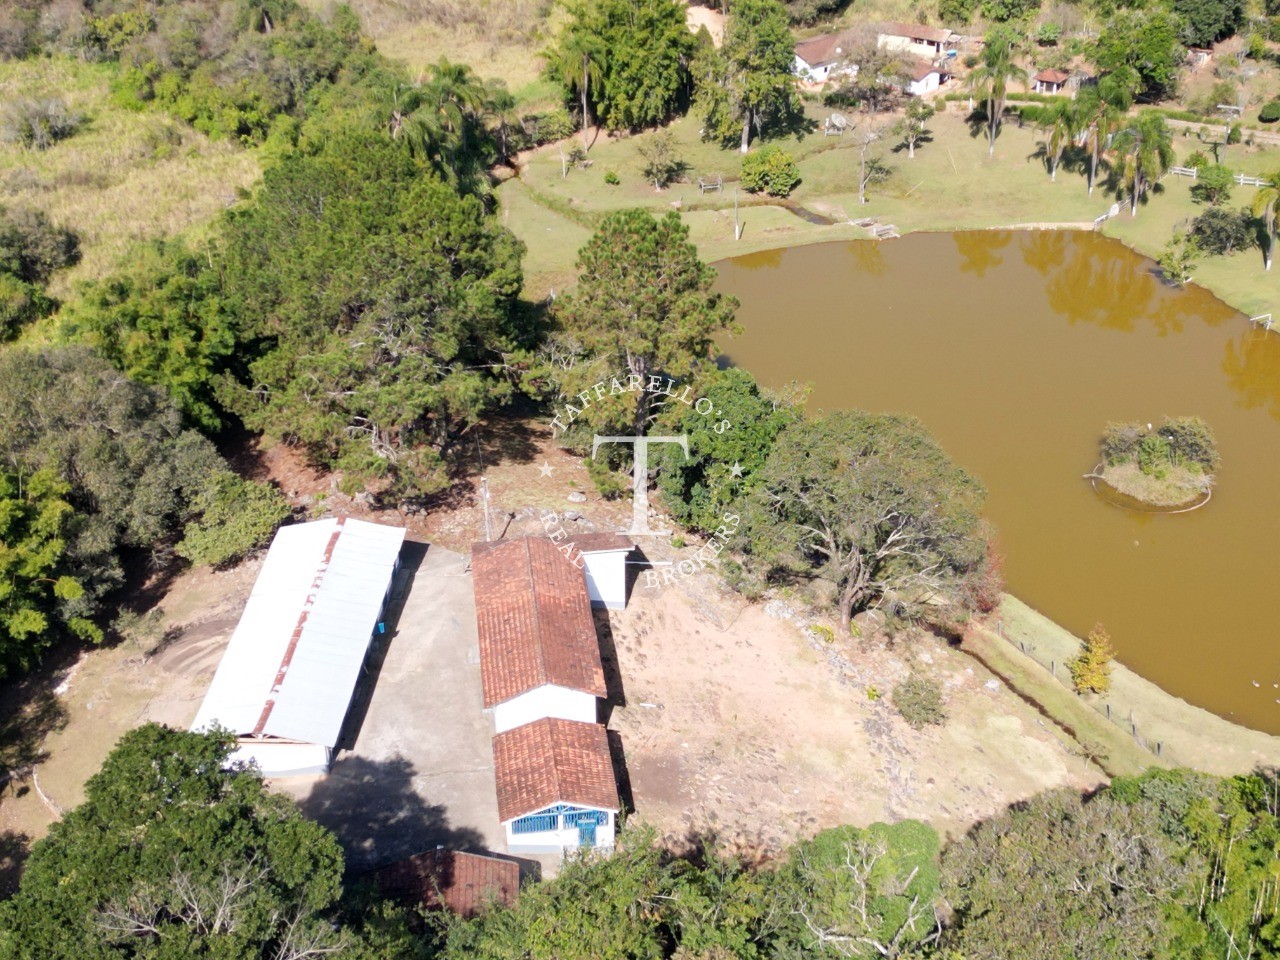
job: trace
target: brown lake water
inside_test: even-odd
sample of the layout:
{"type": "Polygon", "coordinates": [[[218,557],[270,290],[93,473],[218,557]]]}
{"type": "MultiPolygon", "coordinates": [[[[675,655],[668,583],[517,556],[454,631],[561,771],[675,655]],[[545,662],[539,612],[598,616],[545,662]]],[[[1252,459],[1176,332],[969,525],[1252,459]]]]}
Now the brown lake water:
{"type": "Polygon", "coordinates": [[[954,459],[981,479],[989,492],[987,512],[998,528],[1009,591],[1082,637],[1098,620],[1105,624],[1124,663],[1174,694],[1251,727],[1280,734],[1280,442],[1280,336],[1253,329],[1245,318],[1200,288],[1171,289],[1158,280],[1152,262],[1097,234],[1047,231],[915,235],[892,241],[831,243],[755,254],[719,263],[719,287],[739,297],[744,334],[726,344],[730,360],[774,387],[795,379],[813,385],[809,411],[849,407],[911,413],[921,418],[954,459]],[[1081,477],[1096,463],[1098,439],[1107,420],[1158,421],[1167,414],[1205,417],[1218,437],[1223,464],[1211,504],[1180,516],[1137,515],[1104,503],[1081,477]]]}

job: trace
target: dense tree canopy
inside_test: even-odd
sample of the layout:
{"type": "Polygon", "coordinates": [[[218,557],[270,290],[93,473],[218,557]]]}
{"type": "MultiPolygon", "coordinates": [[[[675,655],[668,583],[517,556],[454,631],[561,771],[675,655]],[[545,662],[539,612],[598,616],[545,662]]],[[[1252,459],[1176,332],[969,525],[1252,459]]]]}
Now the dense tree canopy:
{"type": "Polygon", "coordinates": [[[696,381],[697,395],[711,403],[714,415],[705,415],[693,406],[679,403],[668,406],[660,416],[661,433],[688,436],[689,456],[674,446],[663,447],[657,471],[657,485],[672,516],[687,527],[709,533],[722,523],[724,514],[743,496],[752,489],[779,433],[802,417],[801,397],[774,394],[760,388],[748,372],[738,367],[710,373],[696,381]]]}
{"type": "Polygon", "coordinates": [[[0,343],[11,338],[25,325],[51,312],[57,303],[45,293],[45,285],[53,271],[77,262],[79,252],[77,238],[69,231],[53,224],[42,212],[23,209],[10,209],[0,206],[0,343]]]}
{"type": "Polygon", "coordinates": [[[342,854],[333,836],[302,816],[288,796],[267,793],[257,775],[223,770],[229,744],[217,737],[148,725],[127,733],[86,787],[86,800],[51,827],[49,835],[34,846],[15,898],[0,905],[0,956],[6,960],[106,960],[133,957],[301,958],[353,945],[349,936],[332,928],[327,915],[341,894],[342,854]]]}
{"type": "Polygon", "coordinates": [[[501,373],[504,353],[523,343],[512,309],[521,284],[521,243],[486,215],[480,200],[461,196],[431,176],[387,139],[371,135],[337,139],[315,156],[296,156],[269,171],[255,200],[231,217],[221,263],[226,291],[242,318],[253,318],[243,335],[251,344],[247,387],[235,391],[235,408],[250,427],[305,445],[316,461],[365,480],[384,476],[402,493],[432,493],[445,483],[441,453],[510,390],[501,373]]]}
{"type": "Polygon", "coordinates": [[[66,535],[73,509],[65,498],[71,487],[47,468],[29,475],[0,473],[0,680],[12,670],[27,670],[58,633],[55,625],[61,622],[87,640],[100,638],[101,633],[88,619],[59,615],[62,602],[78,599],[84,592],[82,584],[66,573],[66,535]]]}
{"type": "Polygon", "coordinates": [[[736,0],[727,22],[724,43],[720,49],[702,47],[694,67],[698,107],[705,120],[704,136],[727,145],[738,142],[741,152],[747,153],[753,129],[759,137],[793,124],[800,115],[800,102],[793,75],[793,39],[787,24],[786,11],[777,0],[736,0]]]}
{"type": "Polygon", "coordinates": [[[1245,6],[1242,0],[1171,0],[1171,9],[1182,18],[1184,42],[1188,45],[1206,47],[1237,32],[1245,21],[1245,6]]]}
{"type": "Polygon", "coordinates": [[[689,66],[696,42],[685,26],[684,6],[675,0],[596,0],[569,8],[571,17],[547,57],[553,73],[581,103],[591,103],[599,122],[610,129],[635,129],[654,125],[668,119],[688,96],[689,66]]]}
{"type": "MultiPolygon", "coordinates": [[[[644,386],[654,376],[689,382],[714,360],[715,337],[733,329],[736,300],[712,290],[716,272],[702,262],[688,238],[688,229],[674,212],[656,220],[647,210],[630,209],[609,215],[578,255],[580,278],[576,287],[558,300],[555,313],[575,362],[552,367],[555,391],[570,402],[582,390],[602,379],[632,375],[644,386]]],[[[602,397],[585,410],[580,426],[590,425],[596,432],[645,435],[649,431],[661,391],[644,388],[602,397]]],[[[566,433],[571,425],[567,422],[558,429],[566,433]]]]}
{"type": "Polygon", "coordinates": [[[206,430],[216,430],[223,425],[223,413],[214,396],[215,381],[229,368],[238,345],[240,322],[222,296],[220,277],[210,266],[207,254],[194,252],[177,240],[144,248],[131,266],[103,280],[90,282],[61,316],[66,338],[87,344],[136,382],[165,388],[190,422],[206,430]]]}
{"type": "Polygon", "coordinates": [[[964,587],[981,571],[987,543],[978,518],[986,495],[979,484],[949,459],[916,418],[842,410],[791,426],[780,435],[744,508],[740,546],[749,565],[767,579],[821,580],[830,586],[843,628],[848,628],[852,614],[872,603],[886,603],[904,611],[936,610],[961,603],[964,587]]]}
{"type": "Polygon", "coordinates": [[[1119,10],[1108,20],[1097,41],[1095,60],[1101,69],[1111,71],[1126,69],[1136,72],[1142,93],[1151,97],[1161,97],[1173,89],[1184,55],[1181,39],[1181,20],[1169,10],[1157,6],[1144,10],[1119,10]]]}

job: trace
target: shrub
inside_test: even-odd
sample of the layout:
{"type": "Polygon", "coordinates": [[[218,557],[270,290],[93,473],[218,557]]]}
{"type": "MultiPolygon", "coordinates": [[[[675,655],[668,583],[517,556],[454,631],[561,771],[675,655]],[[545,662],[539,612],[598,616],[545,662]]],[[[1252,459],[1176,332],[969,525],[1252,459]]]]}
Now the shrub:
{"type": "Polygon", "coordinates": [[[895,687],[892,693],[892,700],[895,707],[910,726],[918,731],[930,725],[942,725],[946,719],[946,713],[943,705],[941,686],[938,682],[917,673],[912,673],[907,679],[895,687]]]}
{"type": "Polygon", "coordinates": [[[1267,123],[1273,123],[1280,120],[1280,100],[1273,100],[1262,107],[1259,114],[1260,121],[1267,123]]]}
{"type": "Polygon", "coordinates": [[[0,206],[0,273],[12,275],[23,281],[33,284],[44,284],[55,270],[74,264],[79,260],[78,240],[73,233],[55,225],[40,211],[24,209],[8,210],[0,206]]]}
{"type": "Polygon", "coordinates": [[[0,272],[0,343],[17,335],[22,327],[46,315],[54,309],[56,303],[42,293],[41,289],[14,276],[0,272]]]}
{"type": "Polygon", "coordinates": [[[1220,164],[1209,164],[1199,168],[1197,179],[1191,188],[1191,194],[1195,201],[1217,206],[1230,198],[1233,185],[1233,175],[1230,169],[1220,164]]]}
{"type": "Polygon", "coordinates": [[[1214,472],[1220,464],[1220,455],[1217,449],[1215,436],[1206,422],[1199,417],[1165,418],[1158,432],[1168,442],[1174,463],[1195,464],[1207,472],[1214,472]]]}
{"type": "Polygon", "coordinates": [[[178,544],[175,552],[197,564],[218,566],[239,559],[268,540],[291,512],[287,501],[275,488],[265,484],[245,480],[230,471],[221,471],[212,478],[207,488],[193,506],[203,514],[199,520],[187,525],[182,542],[178,544]]]}
{"type": "Polygon", "coordinates": [[[1100,622],[1091,630],[1079,655],[1070,661],[1069,665],[1074,687],[1077,693],[1104,693],[1109,690],[1111,677],[1111,663],[1114,657],[1114,652],[1111,646],[1109,635],[1100,622]]]}
{"type": "Polygon", "coordinates": [[[74,134],[82,122],[82,117],[68,109],[64,101],[56,97],[38,99],[21,98],[11,102],[0,116],[0,140],[31,148],[43,150],[74,134]]]}
{"type": "Polygon", "coordinates": [[[1212,164],[1209,158],[1202,150],[1196,150],[1186,159],[1185,166],[1198,170],[1204,169],[1212,164]]]}
{"type": "Polygon", "coordinates": [[[1161,472],[1172,461],[1172,451],[1168,441],[1155,432],[1143,437],[1137,448],[1137,461],[1139,469],[1143,474],[1160,478],[1161,472]]]}
{"type": "Polygon", "coordinates": [[[1206,253],[1213,255],[1229,255],[1238,250],[1249,249],[1257,240],[1251,215],[1245,210],[1235,211],[1216,207],[1205,211],[1192,222],[1190,233],[1196,240],[1198,247],[1206,253]]]}
{"type": "Polygon", "coordinates": [[[613,186],[620,185],[621,181],[617,173],[612,170],[607,170],[604,175],[604,180],[605,184],[613,186]]]}
{"type": "Polygon", "coordinates": [[[1145,433],[1143,425],[1136,422],[1109,422],[1105,427],[1100,446],[1104,462],[1109,465],[1115,465],[1132,460],[1145,433]]]}
{"type": "Polygon", "coordinates": [[[772,196],[783,197],[789,195],[800,179],[794,159],[790,153],[777,146],[768,146],[743,159],[741,181],[745,189],[752,192],[764,192],[772,196]]]}
{"type": "Polygon", "coordinates": [[[1243,135],[1243,127],[1240,121],[1232,124],[1229,130],[1226,141],[1227,145],[1233,145],[1238,144],[1242,141],[1243,135]]]}

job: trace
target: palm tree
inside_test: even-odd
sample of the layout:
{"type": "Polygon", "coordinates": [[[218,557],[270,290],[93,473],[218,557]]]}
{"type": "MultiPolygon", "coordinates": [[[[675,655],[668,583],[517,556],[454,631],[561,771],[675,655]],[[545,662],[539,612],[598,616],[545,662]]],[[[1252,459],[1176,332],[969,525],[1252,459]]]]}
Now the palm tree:
{"type": "Polygon", "coordinates": [[[1280,171],[1270,175],[1258,189],[1253,199],[1252,206],[1252,213],[1263,218],[1268,240],[1265,256],[1265,268],[1268,272],[1271,268],[1276,240],[1277,215],[1280,211],[1280,171]]]}
{"type": "Polygon", "coordinates": [[[1077,138],[1079,127],[1079,113],[1074,103],[1059,101],[1046,106],[1040,116],[1039,125],[1047,134],[1044,148],[1049,164],[1052,181],[1056,181],[1056,171],[1066,146],[1077,138]]]}
{"type": "Polygon", "coordinates": [[[1139,80],[1132,68],[1122,67],[1103,76],[1097,85],[1080,89],[1076,103],[1081,115],[1081,126],[1084,137],[1084,144],[1090,156],[1090,166],[1087,191],[1092,195],[1097,176],[1097,169],[1102,156],[1108,148],[1124,116],[1132,105],[1139,80]]]}
{"type": "Polygon", "coordinates": [[[1006,102],[1009,82],[1015,80],[1025,83],[1029,74],[1016,63],[1018,37],[1013,31],[1005,27],[996,27],[987,34],[981,65],[970,73],[968,80],[970,86],[987,105],[987,120],[989,144],[989,156],[993,156],[994,148],[1006,102]]]}
{"type": "Polygon", "coordinates": [[[576,91],[580,97],[582,116],[582,133],[584,148],[587,144],[587,132],[590,125],[591,86],[602,83],[605,46],[600,37],[587,22],[583,11],[579,11],[574,20],[562,33],[557,44],[545,54],[550,74],[572,92],[576,91]]]}
{"type": "Polygon", "coordinates": [[[1150,184],[1166,173],[1174,160],[1172,135],[1162,115],[1151,111],[1144,111],[1116,134],[1112,143],[1124,157],[1124,179],[1131,189],[1131,216],[1135,216],[1139,199],[1149,188],[1150,184]]]}
{"type": "MultiPolygon", "coordinates": [[[[426,159],[446,180],[468,186],[485,160],[486,133],[483,120],[488,100],[488,89],[469,67],[443,59],[428,68],[427,74],[413,93],[414,110],[400,124],[411,153],[426,159]]],[[[393,128],[393,138],[399,132],[393,128]]]]}

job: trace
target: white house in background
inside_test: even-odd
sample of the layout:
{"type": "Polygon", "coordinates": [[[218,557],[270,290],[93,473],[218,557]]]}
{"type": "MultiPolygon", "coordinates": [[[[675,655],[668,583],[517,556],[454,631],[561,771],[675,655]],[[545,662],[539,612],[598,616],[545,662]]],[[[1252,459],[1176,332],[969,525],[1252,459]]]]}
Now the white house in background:
{"type": "Polygon", "coordinates": [[[949,29],[922,25],[890,22],[880,26],[877,43],[879,47],[932,60],[941,57],[945,57],[959,42],[959,36],[949,29]]]}
{"type": "Polygon", "coordinates": [[[608,695],[585,575],[548,537],[529,537],[474,545],[472,560],[484,708],[493,710],[495,729],[500,733],[541,718],[551,717],[594,724],[599,713],[598,700],[608,695]]]}
{"type": "Polygon", "coordinates": [[[909,65],[906,72],[907,80],[905,89],[908,94],[921,97],[934,93],[950,78],[949,72],[931,62],[918,61],[909,65]]]}
{"type": "Polygon", "coordinates": [[[575,533],[558,543],[582,569],[592,606],[610,609],[624,609],[627,601],[627,585],[628,575],[626,560],[636,544],[627,536],[619,533],[575,533]]]}
{"type": "Polygon", "coordinates": [[[230,759],[256,762],[267,777],[327,772],[374,633],[383,630],[382,613],[397,570],[405,529],[346,518],[333,518],[281,528],[277,531],[252,592],[191,728],[197,731],[219,726],[235,732],[238,745],[230,759]]]}
{"type": "Polygon", "coordinates": [[[822,84],[833,76],[856,77],[859,66],[848,62],[855,36],[850,30],[838,33],[824,35],[797,43],[794,48],[793,73],[804,82],[822,84]]]}
{"type": "Polygon", "coordinates": [[[548,852],[577,847],[608,848],[614,843],[619,802],[607,734],[603,725],[547,717],[498,734],[492,739],[499,817],[505,831],[508,852],[548,852]]]}

